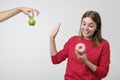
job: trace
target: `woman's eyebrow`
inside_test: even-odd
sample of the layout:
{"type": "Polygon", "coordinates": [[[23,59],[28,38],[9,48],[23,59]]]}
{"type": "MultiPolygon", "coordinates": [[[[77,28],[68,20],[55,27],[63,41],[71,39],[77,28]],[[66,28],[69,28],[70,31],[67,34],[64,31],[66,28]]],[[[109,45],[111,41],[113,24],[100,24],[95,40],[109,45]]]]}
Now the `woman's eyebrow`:
{"type": "MultiPolygon", "coordinates": [[[[92,22],[88,24],[93,24],[94,25],[96,23],[92,22]]],[[[82,23],[86,23],[87,22],[83,20],[82,23]]]]}

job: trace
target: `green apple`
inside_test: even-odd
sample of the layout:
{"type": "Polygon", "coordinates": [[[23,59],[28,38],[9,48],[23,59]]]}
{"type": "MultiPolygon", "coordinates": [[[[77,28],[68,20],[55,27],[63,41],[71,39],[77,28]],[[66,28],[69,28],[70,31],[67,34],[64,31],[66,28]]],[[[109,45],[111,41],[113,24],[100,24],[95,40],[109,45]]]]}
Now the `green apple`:
{"type": "Polygon", "coordinates": [[[35,24],[35,19],[31,18],[33,19],[29,19],[28,22],[28,23],[30,26],[34,26],[35,24]]]}

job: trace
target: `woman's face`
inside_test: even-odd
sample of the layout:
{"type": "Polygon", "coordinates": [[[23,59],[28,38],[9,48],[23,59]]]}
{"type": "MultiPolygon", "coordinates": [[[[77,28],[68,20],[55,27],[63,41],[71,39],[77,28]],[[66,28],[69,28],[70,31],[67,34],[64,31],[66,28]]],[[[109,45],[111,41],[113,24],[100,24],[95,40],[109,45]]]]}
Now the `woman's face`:
{"type": "Polygon", "coordinates": [[[81,31],[82,33],[84,38],[87,39],[92,39],[92,35],[93,36],[95,31],[97,30],[97,26],[95,22],[89,17],[85,17],[85,19],[84,17],[81,23],[81,27],[80,25],[81,31]]]}

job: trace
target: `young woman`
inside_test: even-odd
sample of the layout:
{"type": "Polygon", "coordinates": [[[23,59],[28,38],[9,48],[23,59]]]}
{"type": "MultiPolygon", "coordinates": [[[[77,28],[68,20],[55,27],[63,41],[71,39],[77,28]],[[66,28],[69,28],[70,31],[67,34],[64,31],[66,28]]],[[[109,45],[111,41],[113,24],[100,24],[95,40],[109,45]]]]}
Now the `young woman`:
{"type": "Polygon", "coordinates": [[[36,9],[35,9],[27,7],[18,7],[16,8],[3,11],[0,11],[0,22],[2,22],[12,17],[21,12],[22,12],[30,18],[33,18],[34,16],[34,11],[38,17],[39,11],[36,9]]]}
{"type": "Polygon", "coordinates": [[[66,70],[64,78],[64,80],[102,80],[102,78],[106,77],[109,71],[110,59],[110,47],[109,42],[105,39],[102,38],[101,31],[101,19],[99,13],[95,11],[86,11],[82,17],[80,27],[80,32],[78,36],[72,36],[65,44],[63,48],[59,51],[57,51],[56,47],[55,38],[58,32],[60,27],[60,23],[54,28],[50,35],[50,47],[52,63],[54,64],[58,64],[67,59],[67,63],[66,70]],[[85,44],[86,48],[86,51],[82,52],[82,54],[77,50],[75,48],[78,43],[82,43],[85,44]]]}

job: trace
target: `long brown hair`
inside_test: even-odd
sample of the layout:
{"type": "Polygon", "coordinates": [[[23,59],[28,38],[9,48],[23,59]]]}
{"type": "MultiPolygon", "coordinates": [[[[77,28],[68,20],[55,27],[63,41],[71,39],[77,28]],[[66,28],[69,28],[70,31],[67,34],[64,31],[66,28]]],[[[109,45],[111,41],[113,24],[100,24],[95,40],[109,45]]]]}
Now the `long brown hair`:
{"type": "MultiPolygon", "coordinates": [[[[95,31],[93,35],[92,40],[93,45],[99,45],[102,41],[103,40],[101,32],[101,18],[98,12],[94,11],[88,11],[84,13],[81,20],[82,23],[83,18],[88,17],[89,17],[95,22],[97,26],[97,30],[95,31]]],[[[83,37],[83,35],[80,30],[81,37],[83,37]]]]}

